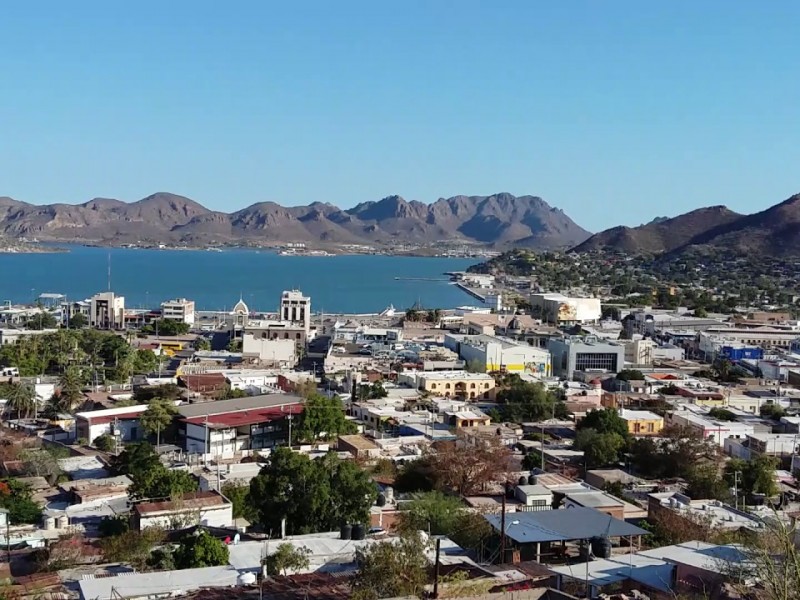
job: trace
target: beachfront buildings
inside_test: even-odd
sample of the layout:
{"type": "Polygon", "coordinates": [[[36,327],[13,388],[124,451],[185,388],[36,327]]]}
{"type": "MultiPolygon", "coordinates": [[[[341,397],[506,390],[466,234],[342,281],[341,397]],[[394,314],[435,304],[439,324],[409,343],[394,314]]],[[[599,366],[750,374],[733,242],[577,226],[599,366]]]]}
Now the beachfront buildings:
{"type": "Polygon", "coordinates": [[[603,341],[593,336],[572,336],[567,338],[555,339],[549,339],[548,348],[552,357],[553,373],[560,377],[572,379],[576,371],[616,373],[624,368],[625,347],[619,343],[603,341]]]}
{"type": "Polygon", "coordinates": [[[90,298],[89,322],[90,326],[100,329],[120,329],[124,327],[125,317],[125,304],[124,297],[116,295],[114,292],[109,291],[96,294],[90,298]]]}
{"type": "Polygon", "coordinates": [[[178,298],[162,302],[161,307],[161,317],[166,320],[171,320],[193,325],[195,321],[195,302],[184,298],[178,298]]]}
{"type": "Polygon", "coordinates": [[[543,377],[551,376],[551,359],[548,351],[508,338],[483,334],[479,335],[470,335],[450,334],[445,336],[445,347],[456,352],[468,364],[472,365],[484,372],[503,371],[513,373],[526,373],[543,377]]]}

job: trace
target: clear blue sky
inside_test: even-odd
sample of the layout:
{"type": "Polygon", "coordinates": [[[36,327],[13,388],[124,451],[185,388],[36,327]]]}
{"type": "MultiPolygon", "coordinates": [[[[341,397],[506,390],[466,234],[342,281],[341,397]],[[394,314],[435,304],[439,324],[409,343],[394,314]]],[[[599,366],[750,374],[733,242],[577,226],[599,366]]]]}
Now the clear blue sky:
{"type": "Polygon", "coordinates": [[[391,194],[429,202],[443,196],[500,192],[539,195],[593,232],[618,223],[633,224],[711,204],[725,204],[738,211],[756,212],[800,190],[800,2],[792,0],[759,3],[724,0],[514,2],[454,0],[280,1],[139,0],[135,2],[34,0],[4,4],[0,18],[0,194],[32,202],[82,202],[97,196],[134,200],[159,190],[185,194],[214,209],[230,211],[258,201],[271,200],[293,205],[321,199],[345,207],[391,194]]]}

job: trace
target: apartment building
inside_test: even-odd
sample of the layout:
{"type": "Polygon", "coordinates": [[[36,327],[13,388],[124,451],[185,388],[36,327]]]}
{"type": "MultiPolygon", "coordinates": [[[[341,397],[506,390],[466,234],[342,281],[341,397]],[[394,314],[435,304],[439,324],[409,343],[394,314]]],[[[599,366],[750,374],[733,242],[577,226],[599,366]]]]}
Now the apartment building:
{"type": "Polygon", "coordinates": [[[182,322],[191,325],[195,323],[195,302],[184,298],[179,298],[162,302],[161,307],[161,317],[166,320],[170,320],[182,322]]]}

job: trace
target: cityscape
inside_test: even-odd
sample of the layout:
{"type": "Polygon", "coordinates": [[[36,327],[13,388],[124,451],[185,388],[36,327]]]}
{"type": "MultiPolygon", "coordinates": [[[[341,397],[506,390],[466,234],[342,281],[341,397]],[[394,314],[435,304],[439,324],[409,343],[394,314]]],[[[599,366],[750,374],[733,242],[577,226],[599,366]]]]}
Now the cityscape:
{"type": "Polygon", "coordinates": [[[133,4],[42,1],[4,5],[0,25],[0,464],[0,600],[800,600],[800,163],[797,60],[800,4],[777,0],[766,6],[708,0],[690,3],[386,2],[141,2],[133,4]]]}

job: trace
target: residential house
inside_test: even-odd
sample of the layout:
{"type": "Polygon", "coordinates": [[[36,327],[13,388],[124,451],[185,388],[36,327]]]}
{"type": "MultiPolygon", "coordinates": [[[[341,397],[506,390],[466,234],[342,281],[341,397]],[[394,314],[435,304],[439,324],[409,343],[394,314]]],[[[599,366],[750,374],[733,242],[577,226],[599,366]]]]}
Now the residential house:
{"type": "Polygon", "coordinates": [[[629,433],[636,436],[645,435],[658,435],[664,429],[664,418],[656,413],[645,410],[635,410],[622,408],[619,412],[621,418],[626,421],[629,433]]]}
{"type": "Polygon", "coordinates": [[[201,525],[207,527],[233,527],[233,507],[230,501],[218,492],[213,490],[188,493],[178,498],[159,501],[148,501],[137,503],[132,509],[132,522],[134,529],[140,531],[149,527],[160,527],[166,529],[181,529],[196,525],[201,525]]]}

